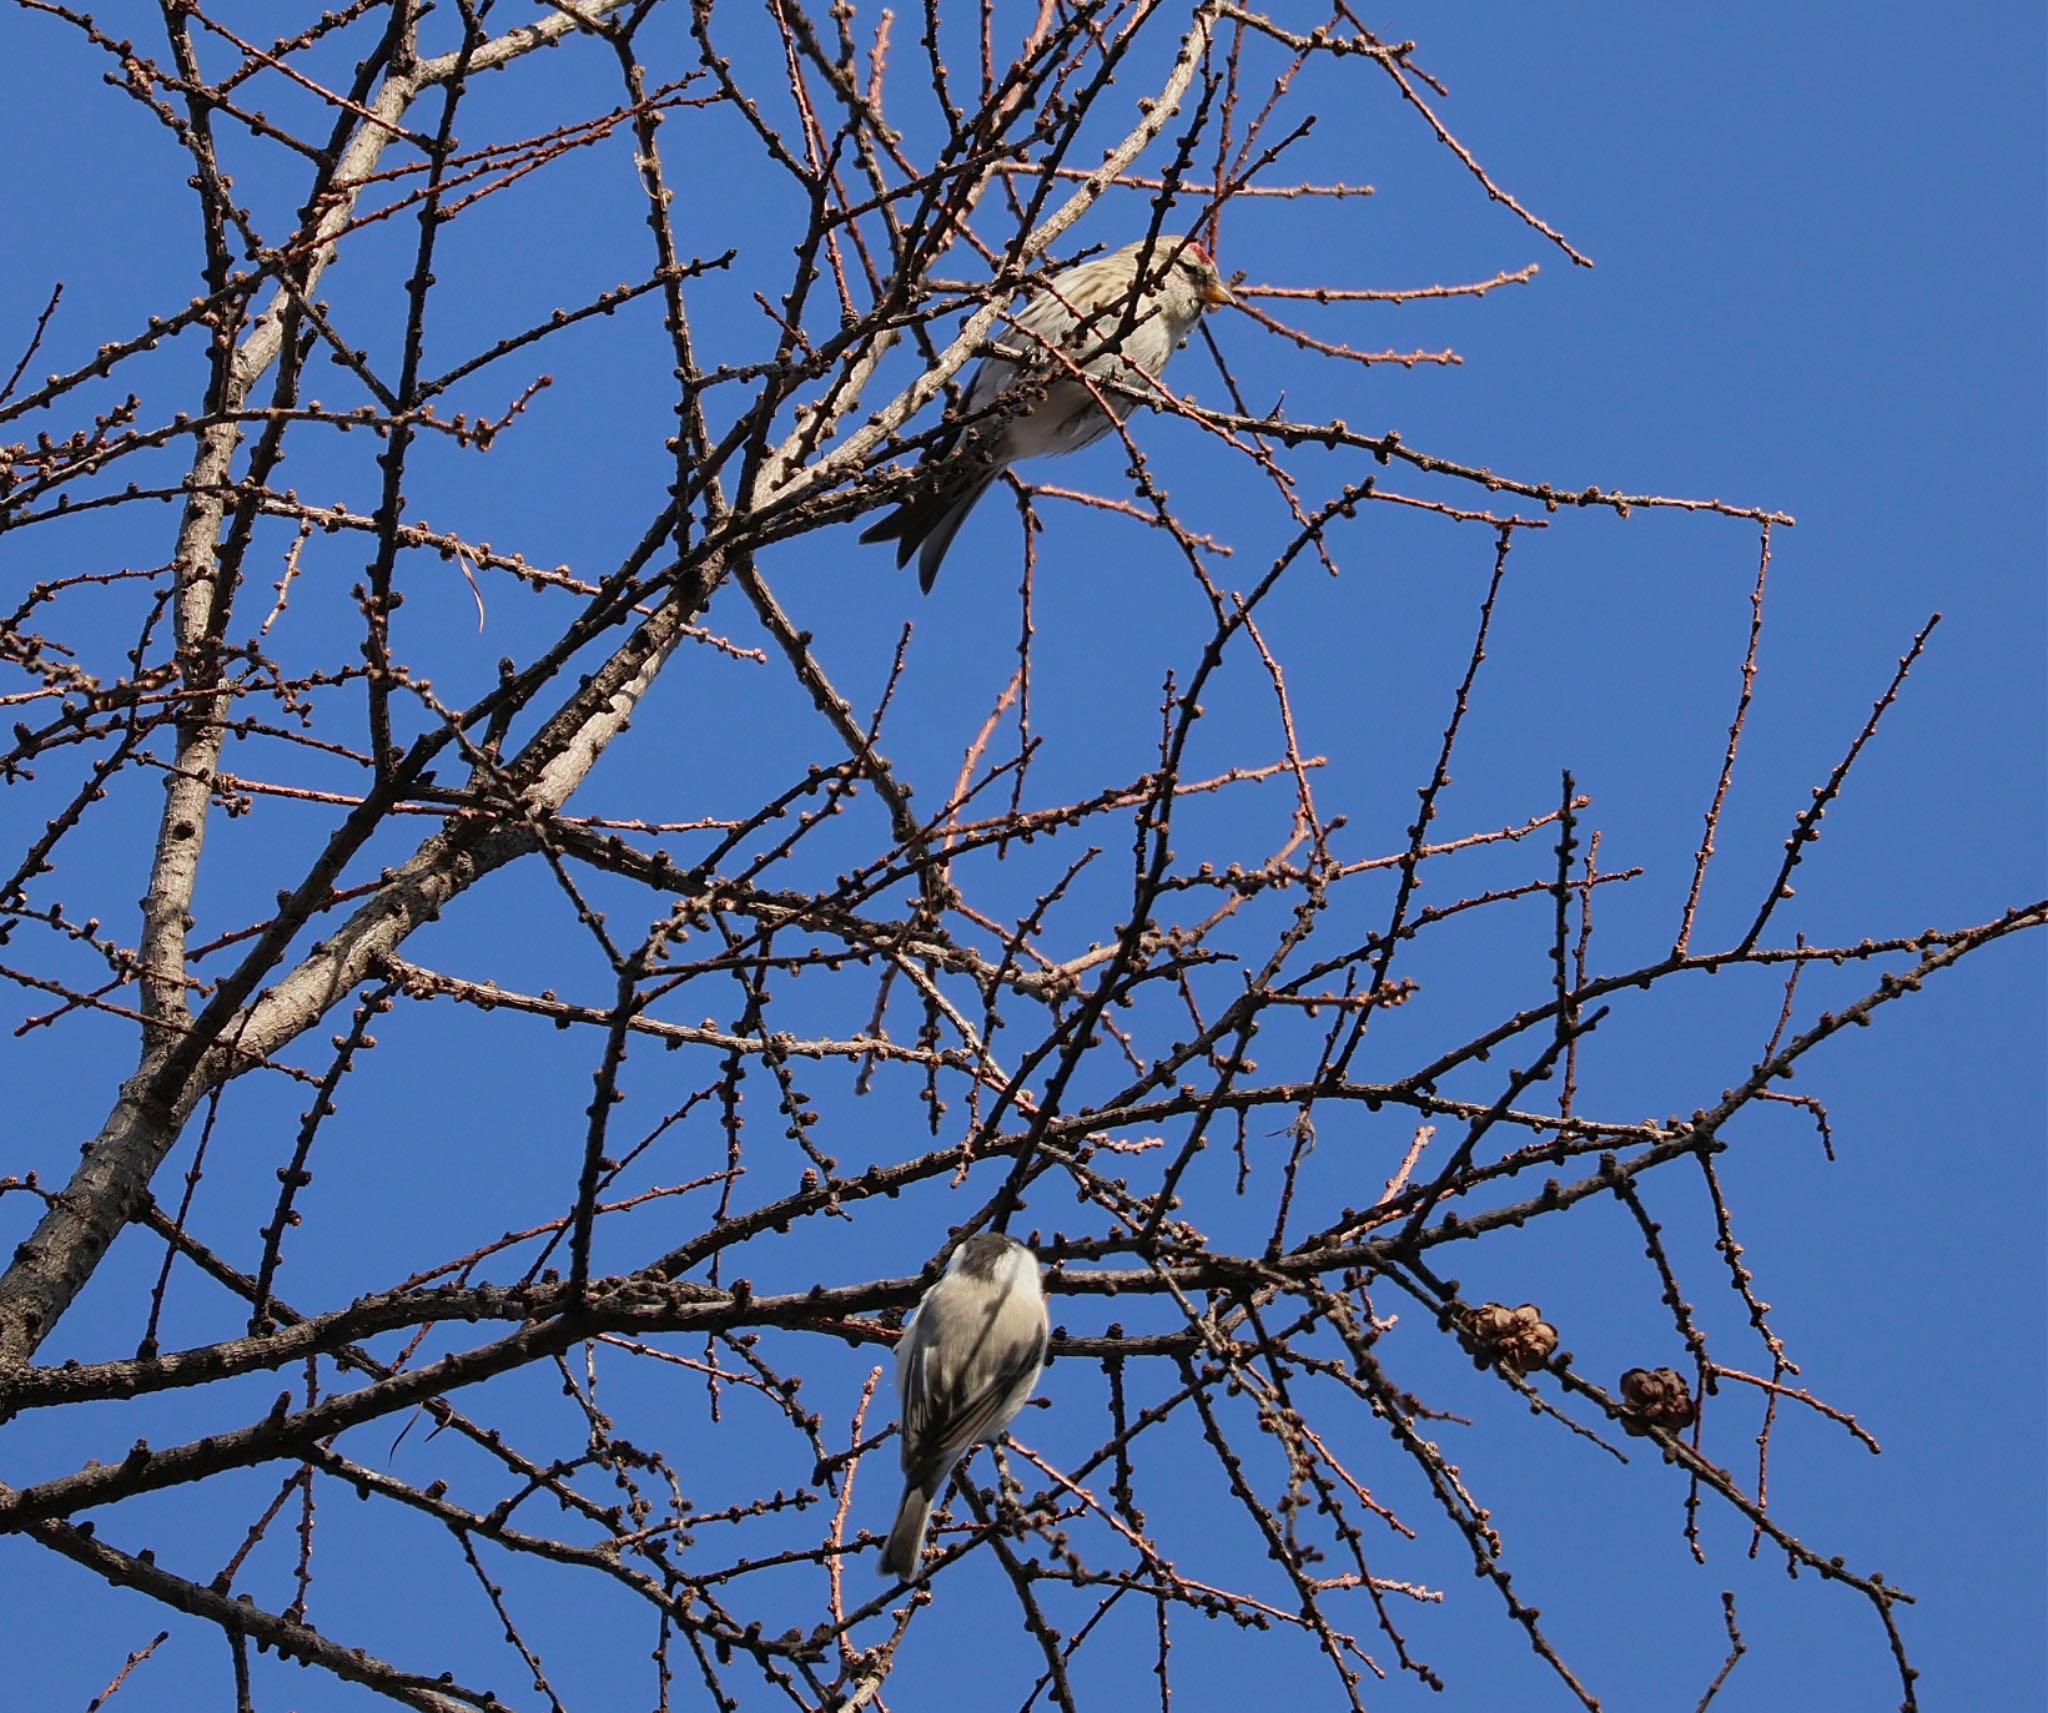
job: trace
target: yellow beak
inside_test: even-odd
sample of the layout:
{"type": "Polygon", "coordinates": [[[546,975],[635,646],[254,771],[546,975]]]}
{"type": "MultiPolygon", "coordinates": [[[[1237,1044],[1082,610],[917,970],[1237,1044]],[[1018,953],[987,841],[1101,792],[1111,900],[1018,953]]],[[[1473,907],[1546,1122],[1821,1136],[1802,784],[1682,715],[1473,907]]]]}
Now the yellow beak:
{"type": "Polygon", "coordinates": [[[1234,305],[1235,301],[1231,291],[1218,279],[1214,284],[1205,285],[1200,294],[1204,305],[1210,307],[1228,307],[1234,305]]]}

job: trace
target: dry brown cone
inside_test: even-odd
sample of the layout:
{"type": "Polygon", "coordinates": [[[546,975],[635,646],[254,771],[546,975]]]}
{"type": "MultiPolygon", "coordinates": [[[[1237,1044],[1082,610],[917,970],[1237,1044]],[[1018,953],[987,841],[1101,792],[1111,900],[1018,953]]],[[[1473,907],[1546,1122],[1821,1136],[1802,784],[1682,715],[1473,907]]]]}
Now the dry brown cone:
{"type": "Polygon", "coordinates": [[[1633,1368],[1622,1375],[1619,1388],[1623,1405],[1620,1419],[1625,1431],[1641,1438],[1654,1426],[1676,1433],[1691,1425],[1699,1413],[1684,1376],[1670,1367],[1653,1369],[1633,1368]]]}
{"type": "Polygon", "coordinates": [[[1476,1365],[1482,1367],[1497,1363],[1519,1374],[1528,1374],[1544,1366],[1558,1349],[1558,1330],[1544,1319],[1536,1305],[1528,1303],[1512,1308],[1496,1303],[1486,1303],[1465,1312],[1459,1319],[1461,1340],[1473,1356],[1476,1365]]]}

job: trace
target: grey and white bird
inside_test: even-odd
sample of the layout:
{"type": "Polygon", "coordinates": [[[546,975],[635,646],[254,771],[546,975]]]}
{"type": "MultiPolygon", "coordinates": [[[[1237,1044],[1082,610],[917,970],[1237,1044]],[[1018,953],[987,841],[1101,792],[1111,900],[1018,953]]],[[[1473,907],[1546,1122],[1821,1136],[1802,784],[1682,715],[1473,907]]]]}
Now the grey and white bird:
{"type": "Polygon", "coordinates": [[[1032,1393],[1042,1367],[1048,1334],[1048,1319],[1037,1258],[1029,1247],[1001,1233],[976,1233],[955,1248],[941,1277],[925,1292],[898,1345],[897,1362],[904,1492],[880,1562],[881,1572],[907,1582],[917,1576],[929,1512],[955,1464],[977,1444],[998,1440],[1032,1393]]]}
{"type": "Polygon", "coordinates": [[[938,438],[919,461],[925,479],[907,500],[861,535],[862,542],[894,540],[899,567],[918,556],[920,586],[928,593],[953,538],[980,497],[1005,469],[1025,458],[1076,451],[1100,438],[1127,416],[1136,400],[1125,394],[1091,387],[1073,371],[1127,388],[1159,376],[1205,309],[1234,302],[1212,258],[1192,236],[1159,234],[1064,271],[1040,287],[997,340],[1015,356],[995,352],[982,360],[968,385],[961,425],[938,438]],[[992,414],[977,426],[974,422],[1020,380],[1036,375],[1044,390],[1008,415],[992,414]]]}

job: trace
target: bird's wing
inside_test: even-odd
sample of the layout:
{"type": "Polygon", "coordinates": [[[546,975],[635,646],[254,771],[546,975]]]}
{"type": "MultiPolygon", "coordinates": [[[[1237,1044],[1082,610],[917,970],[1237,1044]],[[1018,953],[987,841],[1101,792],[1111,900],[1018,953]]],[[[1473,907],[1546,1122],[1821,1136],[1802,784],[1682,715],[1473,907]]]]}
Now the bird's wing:
{"type": "Polygon", "coordinates": [[[1020,1408],[1036,1380],[1044,1354],[1047,1334],[1041,1325],[1034,1339],[1015,1353],[1010,1361],[988,1373],[974,1389],[958,1396],[941,1429],[939,1440],[953,1458],[975,1445],[998,1436],[1020,1408]]]}
{"type": "Polygon", "coordinates": [[[906,1325],[898,1350],[899,1419],[902,1443],[902,1462],[906,1472],[911,1468],[913,1446],[923,1444],[927,1437],[930,1390],[926,1383],[926,1318],[922,1306],[906,1325]]]}
{"type": "MultiPolygon", "coordinates": [[[[1078,289],[1071,274],[1059,277],[1031,296],[997,335],[997,343],[1019,352],[1022,361],[1035,367],[1046,362],[1046,349],[1064,347],[1081,318],[1096,308],[1100,293],[1082,284],[1078,289]]],[[[1014,378],[1014,364],[1010,373],[1000,377],[1000,385],[991,388],[991,396],[1014,378]]]]}

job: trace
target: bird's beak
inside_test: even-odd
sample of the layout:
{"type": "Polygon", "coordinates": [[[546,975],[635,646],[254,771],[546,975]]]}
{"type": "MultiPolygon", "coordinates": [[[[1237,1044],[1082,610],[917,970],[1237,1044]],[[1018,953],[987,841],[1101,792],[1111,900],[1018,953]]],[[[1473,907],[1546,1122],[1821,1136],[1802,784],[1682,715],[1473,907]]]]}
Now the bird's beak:
{"type": "Polygon", "coordinates": [[[1234,296],[1220,279],[1204,286],[1200,295],[1205,307],[1226,307],[1233,306],[1235,302],[1234,296]]]}

